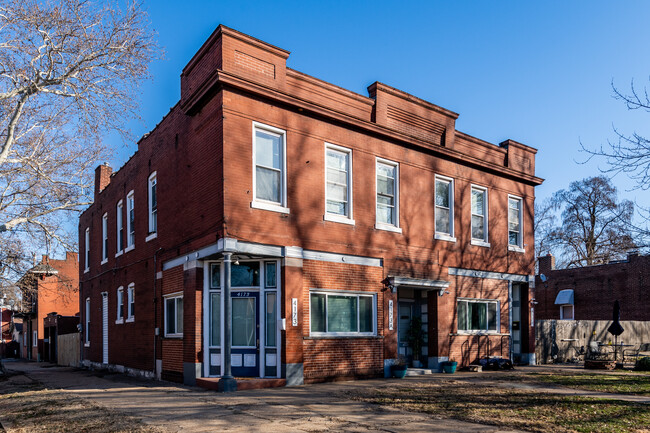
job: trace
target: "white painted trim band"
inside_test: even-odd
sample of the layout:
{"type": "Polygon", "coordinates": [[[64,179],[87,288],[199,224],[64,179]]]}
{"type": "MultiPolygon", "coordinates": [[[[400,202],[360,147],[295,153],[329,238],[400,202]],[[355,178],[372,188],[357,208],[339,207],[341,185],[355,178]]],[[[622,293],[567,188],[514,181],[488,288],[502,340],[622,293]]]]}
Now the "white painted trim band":
{"type": "Polygon", "coordinates": [[[451,275],[469,277],[489,279],[507,280],[515,282],[529,282],[534,279],[534,276],[521,275],[517,274],[502,273],[486,271],[458,268],[448,267],[448,274],[451,275]]]}

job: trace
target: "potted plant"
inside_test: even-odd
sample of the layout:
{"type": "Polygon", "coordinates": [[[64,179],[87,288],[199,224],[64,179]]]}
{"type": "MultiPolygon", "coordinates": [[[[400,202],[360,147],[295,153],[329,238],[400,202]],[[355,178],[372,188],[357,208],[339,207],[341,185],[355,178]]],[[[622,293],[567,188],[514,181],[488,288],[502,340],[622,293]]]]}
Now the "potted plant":
{"type": "Polygon", "coordinates": [[[405,378],[407,370],[407,365],[406,361],[404,357],[400,355],[395,362],[390,368],[392,377],[399,378],[405,378]]]}
{"type": "Polygon", "coordinates": [[[442,365],[442,369],[444,373],[448,373],[451,374],[455,373],[455,372],[457,368],[457,360],[456,362],[453,358],[448,361],[443,362],[442,365]]]}
{"type": "Polygon", "coordinates": [[[426,332],[423,328],[423,324],[420,317],[413,317],[410,323],[410,326],[407,332],[407,340],[413,352],[413,366],[417,368],[421,367],[421,356],[422,347],[424,340],[426,336],[426,332]]]}

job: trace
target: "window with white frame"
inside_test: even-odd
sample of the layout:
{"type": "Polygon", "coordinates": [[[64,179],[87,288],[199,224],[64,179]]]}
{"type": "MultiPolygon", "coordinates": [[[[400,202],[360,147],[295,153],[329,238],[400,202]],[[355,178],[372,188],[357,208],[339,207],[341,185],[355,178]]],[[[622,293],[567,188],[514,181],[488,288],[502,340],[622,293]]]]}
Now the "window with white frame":
{"type": "Polygon", "coordinates": [[[575,305],[571,304],[560,305],[560,319],[563,320],[574,320],[574,306],[575,305]]]}
{"type": "Polygon", "coordinates": [[[165,337],[183,337],[183,298],[182,294],[176,294],[165,297],[165,337]]]}
{"type": "Polygon", "coordinates": [[[84,262],[85,268],[84,272],[88,272],[90,268],[89,264],[90,252],[90,229],[86,227],[85,234],[85,247],[84,262]]]}
{"type": "Polygon", "coordinates": [[[463,299],[457,301],[458,332],[498,332],[499,326],[499,302],[495,300],[463,299]]]}
{"type": "Polygon", "coordinates": [[[508,236],[509,248],[512,250],[519,250],[523,248],[522,223],[522,199],[514,196],[508,196],[508,236]]]}
{"type": "Polygon", "coordinates": [[[102,217],[102,264],[107,262],[108,258],[108,215],[106,212],[102,217]]]}
{"type": "Polygon", "coordinates": [[[130,191],[127,195],[127,245],[127,250],[134,248],[135,236],[135,228],[134,197],[134,192],[130,191]]]}
{"type": "Polygon", "coordinates": [[[471,186],[471,231],[472,243],[487,246],[488,240],[488,198],[487,189],[479,186],[471,186]]]}
{"type": "Polygon", "coordinates": [[[435,180],[435,231],[437,239],[451,240],[455,241],[454,234],[454,184],[453,179],[436,175],[435,180]]]}
{"type": "Polygon", "coordinates": [[[325,219],[341,222],[353,223],[352,202],[352,150],[346,148],[330,144],[326,144],[325,154],[326,164],[326,171],[325,175],[326,185],[326,210],[325,219]]]}
{"type": "Polygon", "coordinates": [[[376,298],[374,294],[363,293],[350,293],[342,291],[320,291],[312,290],[310,294],[310,335],[315,336],[340,335],[375,335],[376,331],[376,298]]]}
{"type": "Polygon", "coordinates": [[[117,306],[116,323],[122,323],[124,319],[124,296],[123,287],[119,287],[117,290],[117,306]]]}
{"type": "Polygon", "coordinates": [[[85,345],[88,346],[90,345],[90,326],[91,320],[90,316],[91,312],[90,303],[90,298],[86,298],[85,303],[85,327],[84,332],[85,330],[85,345]]]}
{"type": "Polygon", "coordinates": [[[376,162],[376,222],[377,228],[390,229],[399,228],[399,164],[378,158],[376,162]]]}
{"type": "Polygon", "coordinates": [[[134,320],[135,301],[134,284],[135,283],[131,283],[128,287],[127,294],[127,322],[130,322],[134,320]]]}
{"type": "Polygon", "coordinates": [[[116,234],[117,238],[116,249],[117,250],[116,255],[118,255],[123,252],[124,246],[124,237],[123,214],[123,201],[121,200],[117,203],[116,210],[116,234]]]}
{"type": "Polygon", "coordinates": [[[148,183],[148,193],[149,235],[157,233],[157,175],[155,171],[149,176],[148,183]]]}
{"type": "Polygon", "coordinates": [[[254,166],[253,173],[254,198],[251,207],[288,213],[286,193],[286,134],[284,130],[253,122],[253,162],[254,166]]]}

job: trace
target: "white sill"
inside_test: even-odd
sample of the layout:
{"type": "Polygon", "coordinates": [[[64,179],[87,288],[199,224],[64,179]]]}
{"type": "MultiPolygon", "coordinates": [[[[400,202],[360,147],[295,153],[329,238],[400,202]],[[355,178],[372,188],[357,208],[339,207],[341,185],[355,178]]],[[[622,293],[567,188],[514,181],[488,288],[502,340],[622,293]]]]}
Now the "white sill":
{"type": "Polygon", "coordinates": [[[134,317],[130,317],[126,319],[125,322],[126,323],[130,323],[134,322],[135,318],[134,317]]]}
{"type": "Polygon", "coordinates": [[[458,330],[456,334],[454,335],[484,335],[493,336],[506,335],[510,335],[508,334],[503,334],[497,331],[476,331],[458,330]]]}
{"type": "Polygon", "coordinates": [[[124,250],[124,253],[126,253],[134,249],[135,248],[135,244],[132,245],[128,247],[124,250]]]}
{"type": "Polygon", "coordinates": [[[271,211],[286,214],[290,214],[290,209],[286,207],[282,206],[278,204],[255,201],[253,201],[249,204],[251,208],[271,211]]]}
{"type": "Polygon", "coordinates": [[[117,319],[115,322],[115,324],[123,324],[123,319],[117,319]]]}
{"type": "Polygon", "coordinates": [[[108,258],[104,258],[106,259],[102,260],[100,264],[102,265],[107,263],[108,262],[108,258]]]}
{"type": "Polygon", "coordinates": [[[389,231],[402,234],[402,228],[394,226],[395,225],[390,225],[382,223],[376,223],[375,225],[375,229],[389,231]]]}
{"type": "Polygon", "coordinates": [[[489,248],[491,247],[491,243],[476,239],[472,239],[471,241],[471,245],[472,245],[489,248]]]}
{"type": "Polygon", "coordinates": [[[88,273],[90,270],[90,268],[86,268],[85,270],[84,268],[84,273],[88,273]]]}
{"type": "Polygon", "coordinates": [[[122,255],[124,251],[122,250],[118,251],[115,255],[115,259],[116,258],[122,255]]]}
{"type": "Polygon", "coordinates": [[[145,238],[145,242],[148,242],[152,240],[157,238],[157,232],[155,232],[149,235],[145,238]]]}
{"type": "Polygon", "coordinates": [[[447,234],[443,233],[435,233],[435,234],[434,238],[437,240],[442,240],[452,242],[456,242],[457,240],[456,238],[447,234]]]}
{"type": "Polygon", "coordinates": [[[86,342],[85,344],[84,342],[84,347],[90,347],[90,342],[86,342]]]}
{"type": "Polygon", "coordinates": [[[181,334],[168,334],[164,335],[164,338],[171,338],[178,339],[182,339],[183,335],[181,334]]]}
{"type": "Polygon", "coordinates": [[[508,250],[511,251],[521,253],[525,253],[525,249],[518,246],[512,245],[508,245],[508,250]]]}
{"type": "Polygon", "coordinates": [[[334,214],[331,214],[327,213],[323,216],[323,220],[328,221],[346,224],[351,225],[355,225],[355,220],[352,219],[347,217],[334,214]]]}

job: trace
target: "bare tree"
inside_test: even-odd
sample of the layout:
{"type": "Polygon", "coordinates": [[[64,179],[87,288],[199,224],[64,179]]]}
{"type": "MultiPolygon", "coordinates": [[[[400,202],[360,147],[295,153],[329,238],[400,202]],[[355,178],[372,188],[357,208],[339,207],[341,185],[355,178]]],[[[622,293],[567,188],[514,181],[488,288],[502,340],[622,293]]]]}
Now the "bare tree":
{"type": "MultiPolygon", "coordinates": [[[[76,236],[70,234],[76,227],[76,214],[91,202],[92,168],[108,154],[102,138],[108,130],[116,130],[125,135],[123,126],[129,117],[134,117],[136,105],[135,91],[142,80],[149,77],[148,64],[160,54],[141,3],[128,0],[121,9],[116,2],[94,2],[83,0],[0,0],[0,250],[12,246],[14,250],[2,252],[17,255],[33,241],[74,245],[76,236]]],[[[0,268],[10,265],[2,261],[0,268]]]]}
{"type": "Polygon", "coordinates": [[[552,234],[556,224],[556,213],[558,209],[558,203],[550,198],[547,198],[540,202],[535,201],[534,217],[535,249],[536,259],[554,250],[555,244],[552,234]]]}
{"type": "Polygon", "coordinates": [[[550,234],[560,259],[560,267],[584,266],[605,263],[623,256],[627,251],[636,247],[629,229],[635,206],[628,200],[618,201],[616,189],[605,176],[596,176],[571,183],[568,189],[559,191],[553,195],[552,200],[557,208],[561,210],[561,225],[554,228],[550,234]]]}

